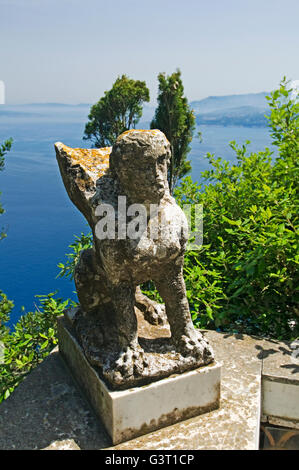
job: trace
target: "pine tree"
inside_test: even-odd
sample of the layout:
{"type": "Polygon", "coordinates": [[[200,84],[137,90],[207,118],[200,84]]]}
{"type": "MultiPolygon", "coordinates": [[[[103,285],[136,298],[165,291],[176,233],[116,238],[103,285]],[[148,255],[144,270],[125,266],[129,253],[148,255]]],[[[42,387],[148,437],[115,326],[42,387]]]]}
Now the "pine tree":
{"type": "MultiPolygon", "coordinates": [[[[10,139],[1,144],[0,145],[0,170],[1,172],[4,168],[4,157],[7,152],[11,149],[12,141],[12,139],[10,139]]],[[[6,235],[3,231],[1,232],[0,230],[0,240],[6,236],[6,235]]],[[[1,215],[4,211],[0,203],[0,213],[1,215]]]]}
{"type": "Polygon", "coordinates": [[[158,103],[154,118],[150,124],[151,129],[159,129],[165,134],[170,143],[172,155],[170,164],[168,177],[170,192],[172,193],[174,187],[178,180],[184,176],[191,170],[191,166],[190,161],[186,159],[190,149],[189,145],[192,139],[195,126],[195,117],[193,111],[189,107],[187,99],[184,95],[184,90],[181,78],[181,73],[179,69],[171,75],[167,77],[164,72],[158,75],[159,86],[158,103]]]}
{"type": "Polygon", "coordinates": [[[118,136],[125,131],[135,127],[139,120],[142,114],[142,105],[144,101],[149,101],[149,91],[144,81],[135,80],[129,79],[125,74],[120,77],[118,77],[110,90],[105,92],[103,97],[97,103],[91,107],[90,113],[88,117],[89,121],[85,127],[84,140],[92,140],[95,147],[101,147],[110,146],[114,144],[118,136]]]}

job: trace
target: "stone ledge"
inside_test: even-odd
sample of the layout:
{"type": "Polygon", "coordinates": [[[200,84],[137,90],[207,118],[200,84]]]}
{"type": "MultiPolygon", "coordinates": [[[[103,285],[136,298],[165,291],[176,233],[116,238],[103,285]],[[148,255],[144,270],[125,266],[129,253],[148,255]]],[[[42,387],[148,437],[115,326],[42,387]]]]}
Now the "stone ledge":
{"type": "Polygon", "coordinates": [[[298,420],[294,421],[281,418],[279,418],[272,416],[262,415],[261,418],[261,423],[266,424],[266,423],[272,425],[279,426],[279,427],[295,429],[299,430],[299,422],[298,420]]]}
{"type": "Polygon", "coordinates": [[[262,411],[268,418],[278,418],[288,422],[288,421],[299,422],[299,380],[293,383],[289,380],[288,382],[280,380],[275,377],[274,381],[271,377],[267,376],[262,379],[262,400],[263,406],[262,411]]]}

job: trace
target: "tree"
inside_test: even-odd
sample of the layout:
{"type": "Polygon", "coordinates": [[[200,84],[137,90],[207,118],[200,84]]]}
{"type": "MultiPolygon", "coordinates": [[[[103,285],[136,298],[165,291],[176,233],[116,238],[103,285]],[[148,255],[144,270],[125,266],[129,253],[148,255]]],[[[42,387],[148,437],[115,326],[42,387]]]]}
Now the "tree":
{"type": "Polygon", "coordinates": [[[266,99],[268,100],[271,113],[267,117],[270,129],[271,136],[273,140],[273,144],[279,149],[279,156],[276,162],[276,170],[280,184],[283,177],[285,184],[294,187],[297,195],[299,184],[299,94],[298,89],[293,89],[288,80],[284,77],[280,84],[280,88],[272,92],[266,99]]]}
{"type": "Polygon", "coordinates": [[[195,117],[193,111],[189,107],[187,98],[183,96],[184,90],[181,78],[181,72],[178,70],[168,77],[163,73],[158,74],[159,87],[158,104],[155,114],[150,126],[153,129],[160,129],[166,136],[170,142],[172,154],[168,177],[170,192],[172,192],[174,187],[178,180],[187,174],[191,169],[191,165],[189,160],[187,160],[187,156],[190,150],[190,144],[195,126],[195,117]]]}
{"type": "Polygon", "coordinates": [[[117,78],[111,90],[105,92],[103,97],[97,103],[91,107],[90,113],[88,117],[89,121],[86,125],[83,139],[93,141],[95,147],[103,147],[113,145],[119,135],[125,131],[135,127],[142,115],[142,104],[149,101],[149,91],[144,81],[134,80],[130,79],[125,75],[117,78]]]}
{"type": "MultiPolygon", "coordinates": [[[[4,168],[4,157],[6,153],[10,150],[12,143],[12,139],[10,139],[1,144],[0,145],[0,170],[1,172],[4,168]]],[[[0,240],[4,238],[5,237],[5,233],[4,232],[0,232],[0,240]]],[[[4,211],[0,203],[0,213],[1,215],[4,211]]]]}
{"type": "Polygon", "coordinates": [[[0,170],[1,172],[4,168],[4,157],[7,152],[11,149],[12,141],[12,139],[8,139],[2,144],[0,144],[0,170]]]}

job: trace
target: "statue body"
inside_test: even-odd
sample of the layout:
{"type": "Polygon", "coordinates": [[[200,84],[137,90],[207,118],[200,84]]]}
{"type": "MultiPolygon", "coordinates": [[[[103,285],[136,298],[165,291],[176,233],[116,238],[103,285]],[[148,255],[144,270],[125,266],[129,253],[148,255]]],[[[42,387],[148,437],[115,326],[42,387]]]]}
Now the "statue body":
{"type": "Polygon", "coordinates": [[[190,314],[183,275],[183,264],[188,228],[184,213],[169,194],[167,175],[170,153],[170,145],[163,133],[157,130],[132,130],[121,134],[112,148],[87,150],[71,149],[60,143],[56,143],[56,153],[64,184],[71,199],[87,219],[93,233],[93,248],[82,252],[75,270],[75,282],[80,305],[76,317],[76,330],[81,344],[89,361],[99,369],[103,377],[113,389],[119,389],[156,380],[172,373],[193,369],[214,362],[211,348],[200,332],[194,328],[190,314]],[[172,340],[140,345],[135,308],[142,311],[146,319],[155,324],[169,322],[172,340]],[[153,281],[165,305],[151,301],[141,293],[140,285],[148,281],[153,281]],[[102,229],[106,217],[106,232],[102,229]],[[136,219],[136,213],[141,213],[142,217],[136,219]]]}

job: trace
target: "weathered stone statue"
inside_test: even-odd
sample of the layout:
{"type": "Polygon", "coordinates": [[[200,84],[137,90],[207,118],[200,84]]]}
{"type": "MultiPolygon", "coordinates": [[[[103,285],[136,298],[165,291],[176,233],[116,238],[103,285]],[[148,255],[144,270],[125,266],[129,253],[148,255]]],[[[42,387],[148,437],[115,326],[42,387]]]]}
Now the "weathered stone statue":
{"type": "Polygon", "coordinates": [[[157,130],[131,130],[120,135],[112,148],[94,149],[72,149],[58,142],[55,146],[60,170],[69,197],[86,218],[92,230],[94,243],[93,248],[82,252],[75,271],[75,281],[80,307],[75,313],[74,324],[76,335],[90,363],[97,368],[105,381],[113,389],[121,389],[143,384],[208,364],[214,361],[212,350],[200,332],[195,329],[191,320],[182,271],[184,252],[187,240],[185,215],[170,195],[167,180],[167,171],[170,155],[170,145],[163,133],[157,130]],[[142,311],[146,319],[157,324],[168,320],[171,332],[171,340],[138,340],[135,308],[142,311]],[[152,301],[141,293],[140,285],[148,281],[153,281],[166,306],[152,301]]]}

